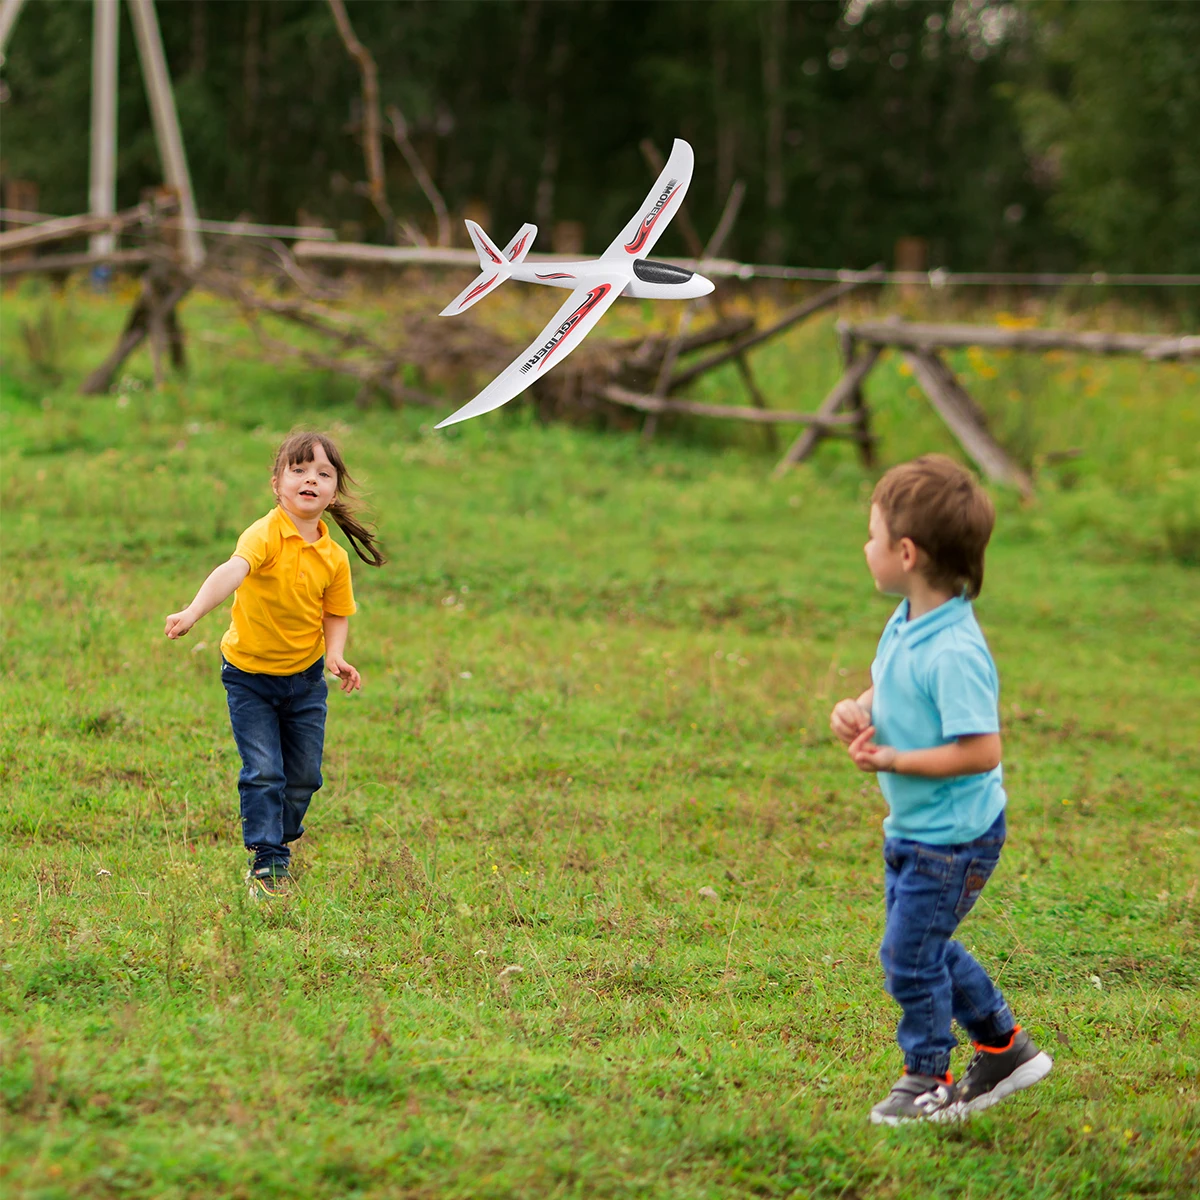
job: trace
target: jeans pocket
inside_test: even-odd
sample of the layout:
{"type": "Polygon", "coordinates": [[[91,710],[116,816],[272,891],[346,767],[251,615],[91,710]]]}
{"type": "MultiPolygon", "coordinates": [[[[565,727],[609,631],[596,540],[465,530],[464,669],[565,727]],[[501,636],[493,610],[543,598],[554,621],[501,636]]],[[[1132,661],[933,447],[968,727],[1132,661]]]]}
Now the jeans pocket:
{"type": "Polygon", "coordinates": [[[969,861],[965,874],[962,889],[955,910],[955,915],[960,921],[970,912],[998,864],[998,857],[977,857],[969,861]]]}
{"type": "Polygon", "coordinates": [[[932,878],[941,882],[948,880],[952,871],[954,862],[953,856],[940,854],[922,848],[916,854],[913,868],[915,872],[932,878]]]}

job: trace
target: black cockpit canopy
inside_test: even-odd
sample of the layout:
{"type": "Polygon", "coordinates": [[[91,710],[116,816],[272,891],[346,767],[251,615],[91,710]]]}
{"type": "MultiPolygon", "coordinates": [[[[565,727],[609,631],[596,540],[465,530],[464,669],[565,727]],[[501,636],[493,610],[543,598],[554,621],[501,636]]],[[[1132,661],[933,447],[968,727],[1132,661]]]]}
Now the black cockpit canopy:
{"type": "Polygon", "coordinates": [[[692,278],[693,272],[677,266],[659,261],[644,259],[636,259],[633,264],[634,274],[640,281],[651,284],[683,284],[692,278]]]}

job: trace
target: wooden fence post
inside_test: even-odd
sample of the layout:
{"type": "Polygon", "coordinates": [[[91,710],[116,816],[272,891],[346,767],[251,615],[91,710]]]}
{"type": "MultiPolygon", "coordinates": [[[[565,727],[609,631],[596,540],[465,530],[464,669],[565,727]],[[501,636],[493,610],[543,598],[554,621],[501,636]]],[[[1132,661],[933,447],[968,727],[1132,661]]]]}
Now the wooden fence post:
{"type": "Polygon", "coordinates": [[[1032,478],[1021,467],[1014,463],[988,430],[985,415],[961,385],[943,359],[933,350],[904,351],[903,356],[934,407],[962,447],[988,478],[995,481],[1015,485],[1024,497],[1033,496],[1032,478]]]}
{"type": "MultiPolygon", "coordinates": [[[[819,407],[816,414],[819,418],[830,419],[849,401],[877,360],[882,348],[878,346],[872,346],[853,362],[819,407]]],[[[825,432],[821,425],[815,424],[804,431],[796,440],[776,467],[774,477],[778,479],[794,465],[808,457],[825,432]]]]}

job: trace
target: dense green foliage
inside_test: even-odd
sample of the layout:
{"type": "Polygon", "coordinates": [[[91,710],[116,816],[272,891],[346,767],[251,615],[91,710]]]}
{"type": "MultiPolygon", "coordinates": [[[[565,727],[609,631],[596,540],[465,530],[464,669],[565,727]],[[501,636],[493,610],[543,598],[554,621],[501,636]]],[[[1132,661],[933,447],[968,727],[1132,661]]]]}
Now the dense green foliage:
{"type": "MultiPolygon", "coordinates": [[[[438,435],[424,412],[356,409],[350,386],[257,365],[236,316],[202,296],[187,302],[194,376],[154,393],[144,356],[132,361],[114,394],[81,400],[73,385],[120,329],[125,305],[82,289],[51,297],[30,283],[5,298],[0,426],[4,629],[0,713],[0,1190],[12,1198],[189,1197],[816,1197],[833,1200],[1192,1197],[1200,1183],[1200,796],[1200,614],[1195,603],[1200,529],[1196,367],[1068,356],[965,355],[955,364],[1011,444],[1038,468],[1039,498],[1026,506],[1004,492],[979,612],[1000,667],[1012,834],[999,870],[963,931],[1057,1066],[1045,1083],[961,1128],[874,1129],[864,1115],[896,1076],[895,1009],[880,987],[879,799],[826,731],[831,701],[859,690],[889,604],[873,593],[861,557],[869,481],[845,446],[824,445],[811,465],[772,485],[759,434],[717,449],[696,424],[656,440],[534,423],[520,405],[438,435]],[[274,911],[245,900],[234,782],[237,766],[216,669],[223,612],[210,614],[183,643],[166,643],[161,624],[270,502],[266,476],[276,438],[298,421],[333,429],[367,491],[392,561],[379,572],[359,566],[349,656],[366,680],[361,695],[331,698],[325,779],[300,850],[300,894],[274,911]],[[33,363],[19,330],[46,306],[75,335],[33,363]]],[[[794,330],[755,356],[768,395],[808,408],[838,373],[830,322],[794,330]]],[[[890,357],[867,388],[887,461],[952,445],[890,357]]],[[[737,400],[733,373],[707,380],[712,399],[737,400]]]]}
{"type": "MultiPolygon", "coordinates": [[[[580,0],[395,4],[349,0],[350,19],[379,64],[382,101],[400,105],[428,165],[452,208],[485,204],[497,237],[529,218],[549,229],[556,220],[584,220],[589,248],[602,248],[647,182],[638,141],[686,136],[698,150],[691,204],[701,229],[710,229],[735,177],[748,182],[748,200],[729,250],[740,258],[840,266],[891,260],[898,236],[927,238],[932,263],[967,269],[1084,265],[1165,270],[1196,269],[1199,88],[1200,6],[1177,1],[1013,5],[984,0],[769,3],[731,0],[700,4],[580,0]]],[[[294,221],[301,211],[353,237],[382,238],[382,221],[353,185],[363,178],[359,80],[324,0],[177,0],[158,7],[200,206],[205,215],[294,221]]],[[[91,6],[67,0],[27,4],[12,34],[3,109],[5,171],[38,182],[47,212],[78,212],[86,204],[91,6]]],[[[120,188],[123,203],[160,177],[128,16],[122,16],[120,188]]],[[[396,148],[387,144],[390,201],[406,219],[429,225],[429,209],[396,148]]],[[[683,248],[675,229],[663,250],[683,248]]]]}
{"type": "Polygon", "coordinates": [[[1109,269],[1200,271],[1200,69],[1200,5],[1161,0],[1129,6],[1120,4],[1072,4],[1056,0],[1037,9],[1043,54],[1033,81],[1015,93],[1030,146],[1058,177],[1052,202],[1064,225],[1109,269]]]}

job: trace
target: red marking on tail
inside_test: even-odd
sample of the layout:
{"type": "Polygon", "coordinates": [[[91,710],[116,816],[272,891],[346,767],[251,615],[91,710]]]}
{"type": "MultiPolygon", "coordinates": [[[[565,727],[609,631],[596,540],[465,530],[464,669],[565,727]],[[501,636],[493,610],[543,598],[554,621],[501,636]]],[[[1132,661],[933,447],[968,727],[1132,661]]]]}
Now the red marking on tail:
{"type": "Polygon", "coordinates": [[[499,277],[498,273],[472,289],[464,298],[459,307],[461,308],[477,296],[481,294],[489,288],[499,277]]]}

